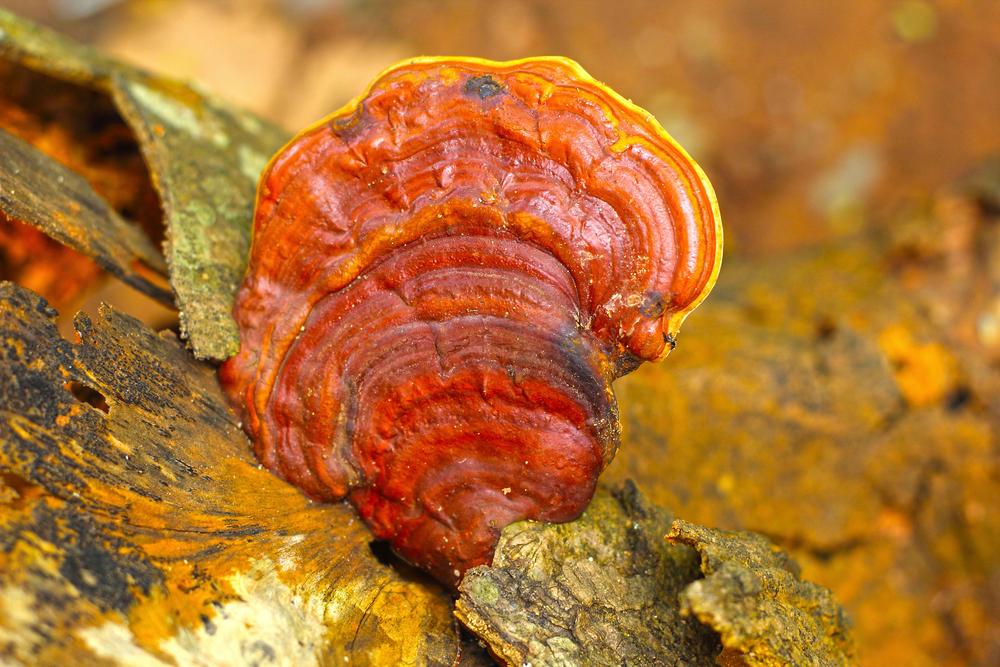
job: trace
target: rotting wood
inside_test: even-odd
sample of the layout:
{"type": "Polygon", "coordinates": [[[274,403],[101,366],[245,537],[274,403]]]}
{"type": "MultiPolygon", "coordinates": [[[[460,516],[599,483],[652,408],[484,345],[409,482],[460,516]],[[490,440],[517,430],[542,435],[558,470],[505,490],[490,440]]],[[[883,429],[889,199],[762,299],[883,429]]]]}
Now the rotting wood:
{"type": "Polygon", "coordinates": [[[60,339],[53,323],[55,312],[29,291],[8,283],[0,285],[0,587],[0,663],[49,664],[86,661],[121,664],[245,664],[270,660],[283,664],[451,664],[458,656],[458,639],[452,619],[450,597],[435,584],[414,573],[379,562],[369,547],[371,536],[348,506],[312,504],[292,487],[256,465],[247,442],[224,401],[210,366],[194,360],[171,335],[157,335],[128,317],[106,308],[98,320],[78,316],[79,345],[60,339]]]}

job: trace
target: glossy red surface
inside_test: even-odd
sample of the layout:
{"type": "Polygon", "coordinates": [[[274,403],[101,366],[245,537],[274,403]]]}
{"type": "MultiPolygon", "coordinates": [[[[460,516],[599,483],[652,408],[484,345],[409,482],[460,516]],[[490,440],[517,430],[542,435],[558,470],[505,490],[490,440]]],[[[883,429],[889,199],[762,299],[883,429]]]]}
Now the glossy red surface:
{"type": "Polygon", "coordinates": [[[489,561],[501,528],[521,518],[563,522],[580,515],[618,445],[618,419],[611,382],[617,376],[668,351],[683,314],[705,295],[718,271],[720,232],[709,186],[692,162],[650,120],[563,59],[539,59],[506,64],[459,60],[412,61],[384,74],[355,106],[302,133],[265,170],[258,195],[250,264],[235,310],[243,348],[219,372],[264,465],[319,500],[350,499],[378,537],[389,540],[399,555],[453,584],[468,567],[489,561]]]}

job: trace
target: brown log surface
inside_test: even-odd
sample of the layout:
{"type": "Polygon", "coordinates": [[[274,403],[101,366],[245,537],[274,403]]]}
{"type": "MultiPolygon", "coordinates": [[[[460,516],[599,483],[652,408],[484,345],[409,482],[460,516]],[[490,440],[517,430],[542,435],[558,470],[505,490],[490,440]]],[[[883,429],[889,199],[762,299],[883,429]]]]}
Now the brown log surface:
{"type": "Polygon", "coordinates": [[[106,309],[99,320],[78,317],[79,344],[58,338],[52,309],[31,293],[6,282],[0,288],[0,597],[0,662],[50,664],[85,661],[92,664],[261,664],[278,660],[285,664],[452,664],[459,652],[448,597],[438,586],[379,562],[369,546],[371,536],[346,505],[313,505],[293,488],[257,466],[247,442],[218,389],[212,368],[193,359],[171,335],[159,336],[125,315],[106,309]]]}
{"type": "MultiPolygon", "coordinates": [[[[173,302],[173,294],[139,271],[141,263],[165,275],[166,266],[160,253],[138,227],[129,224],[77,173],[64,167],[41,151],[0,128],[0,201],[0,224],[8,225],[12,221],[30,224],[67,246],[97,261],[98,265],[132,286],[168,304],[173,302]]],[[[72,281],[76,276],[67,275],[65,279],[72,281]]]]}

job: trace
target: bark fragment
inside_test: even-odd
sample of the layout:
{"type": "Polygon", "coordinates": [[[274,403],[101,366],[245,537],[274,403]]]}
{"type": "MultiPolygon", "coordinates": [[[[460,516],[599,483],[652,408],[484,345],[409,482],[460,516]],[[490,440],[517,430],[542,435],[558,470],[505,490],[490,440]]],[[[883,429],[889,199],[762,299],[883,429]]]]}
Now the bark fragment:
{"type": "Polygon", "coordinates": [[[531,522],[514,523],[503,531],[492,567],[473,568],[463,578],[456,616],[484,641],[496,657],[507,665],[596,665],[619,664],[642,665],[712,665],[720,647],[716,635],[691,618],[681,618],[677,595],[699,575],[696,554],[686,547],[667,544],[662,538],[671,525],[668,513],[645,502],[634,486],[628,483],[616,489],[601,488],[580,520],[560,525],[531,522]]]}
{"type": "Polygon", "coordinates": [[[701,557],[701,569],[706,577],[690,584],[681,594],[682,614],[692,615],[720,633],[730,665],[737,657],[747,667],[775,667],[787,665],[843,666],[853,664],[852,649],[848,634],[848,623],[843,610],[836,602],[829,590],[799,578],[798,567],[787,554],[759,535],[753,533],[715,530],[676,520],[667,536],[668,541],[693,547],[701,557]]]}
{"type": "Polygon", "coordinates": [[[852,660],[846,617],[829,590],[799,579],[795,562],[761,535],[715,530],[672,519],[667,512],[648,503],[630,481],[613,488],[603,487],[580,520],[562,525],[521,522],[504,529],[492,567],[473,568],[464,578],[456,610],[459,619],[486,642],[492,653],[507,665],[711,665],[720,664],[771,665],[850,665],[852,660]]]}
{"type": "MultiPolygon", "coordinates": [[[[24,141],[0,129],[0,153],[5,157],[0,163],[0,222],[10,224],[3,219],[30,224],[68,247],[96,260],[100,267],[134,287],[167,304],[173,304],[173,294],[139,271],[139,263],[143,263],[165,275],[166,269],[162,256],[140,229],[127,223],[106,201],[97,194],[85,179],[24,141]]],[[[74,276],[68,275],[66,280],[74,280],[74,276]]]]}

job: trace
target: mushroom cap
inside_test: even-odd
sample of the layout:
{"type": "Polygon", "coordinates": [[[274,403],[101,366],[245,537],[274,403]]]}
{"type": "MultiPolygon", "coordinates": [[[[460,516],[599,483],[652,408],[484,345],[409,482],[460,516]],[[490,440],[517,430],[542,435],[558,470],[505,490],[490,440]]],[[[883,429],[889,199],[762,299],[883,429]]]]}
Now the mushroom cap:
{"type": "Polygon", "coordinates": [[[402,62],[381,74],[363,95],[298,135],[266,166],[259,185],[249,266],[234,312],[241,331],[241,351],[220,368],[222,383],[242,415],[261,463],[320,500],[351,499],[378,537],[388,539],[399,554],[452,585],[469,566],[488,562],[502,527],[518,519],[565,521],[580,515],[618,446],[620,429],[611,381],[641,363],[668,355],[682,321],[706,296],[720,271],[722,235],[717,203],[704,173],[649,114],[592,79],[578,64],[563,58],[534,58],[502,63],[472,58],[420,58],[402,62]]]}

